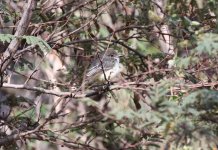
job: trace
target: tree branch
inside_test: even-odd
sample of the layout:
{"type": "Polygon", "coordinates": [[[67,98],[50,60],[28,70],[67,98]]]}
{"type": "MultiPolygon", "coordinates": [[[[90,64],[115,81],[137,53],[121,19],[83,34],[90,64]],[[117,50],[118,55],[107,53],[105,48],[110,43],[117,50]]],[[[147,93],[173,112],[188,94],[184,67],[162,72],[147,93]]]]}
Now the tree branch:
{"type": "Polygon", "coordinates": [[[19,37],[24,35],[27,29],[30,22],[30,21],[32,14],[32,10],[35,9],[36,5],[35,0],[28,0],[28,4],[27,2],[26,5],[25,5],[23,14],[16,31],[15,34],[16,38],[12,40],[7,49],[4,53],[3,56],[4,59],[1,61],[1,65],[0,72],[4,72],[4,71],[10,64],[13,59],[13,57],[15,54],[20,43],[19,37]]]}

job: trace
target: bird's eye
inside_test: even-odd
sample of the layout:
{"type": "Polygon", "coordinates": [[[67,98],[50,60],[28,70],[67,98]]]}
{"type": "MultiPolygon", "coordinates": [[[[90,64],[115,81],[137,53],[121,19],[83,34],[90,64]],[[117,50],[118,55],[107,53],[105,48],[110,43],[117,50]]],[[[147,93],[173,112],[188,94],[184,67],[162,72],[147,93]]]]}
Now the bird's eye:
{"type": "Polygon", "coordinates": [[[112,54],[109,56],[114,57],[114,55],[112,54]]]}

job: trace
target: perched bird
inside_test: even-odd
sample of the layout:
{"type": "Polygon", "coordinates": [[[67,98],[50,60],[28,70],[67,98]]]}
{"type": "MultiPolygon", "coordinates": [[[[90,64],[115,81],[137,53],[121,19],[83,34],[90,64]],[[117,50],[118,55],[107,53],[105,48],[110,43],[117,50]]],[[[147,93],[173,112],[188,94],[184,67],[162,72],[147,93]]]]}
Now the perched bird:
{"type": "Polygon", "coordinates": [[[86,76],[86,81],[88,82],[92,82],[97,80],[102,81],[108,81],[117,76],[120,71],[119,65],[120,61],[120,59],[118,53],[113,49],[110,48],[105,51],[98,54],[91,63],[87,71],[86,76]]]}

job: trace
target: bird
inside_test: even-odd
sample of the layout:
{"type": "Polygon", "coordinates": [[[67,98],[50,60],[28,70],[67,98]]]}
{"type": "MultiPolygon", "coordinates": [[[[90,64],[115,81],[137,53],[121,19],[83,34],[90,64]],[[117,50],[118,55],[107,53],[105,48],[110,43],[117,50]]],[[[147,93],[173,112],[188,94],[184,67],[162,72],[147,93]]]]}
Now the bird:
{"type": "Polygon", "coordinates": [[[87,82],[100,81],[108,81],[114,78],[119,74],[120,70],[120,56],[114,49],[110,48],[108,48],[108,49],[104,51],[97,54],[91,63],[88,69],[87,70],[86,74],[85,79],[87,82]]]}

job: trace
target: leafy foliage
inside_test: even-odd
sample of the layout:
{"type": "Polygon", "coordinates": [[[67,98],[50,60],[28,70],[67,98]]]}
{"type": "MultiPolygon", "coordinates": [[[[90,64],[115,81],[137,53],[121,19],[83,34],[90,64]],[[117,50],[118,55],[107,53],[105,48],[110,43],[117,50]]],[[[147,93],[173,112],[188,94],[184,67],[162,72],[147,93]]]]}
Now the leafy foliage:
{"type": "Polygon", "coordinates": [[[45,54],[46,52],[51,50],[51,48],[45,41],[40,38],[33,36],[23,36],[22,38],[26,40],[27,44],[34,45],[35,45],[39,46],[40,50],[45,54]]]}
{"type": "Polygon", "coordinates": [[[10,34],[0,34],[0,41],[4,43],[6,42],[9,43],[16,37],[10,34]]]}
{"type": "Polygon", "coordinates": [[[199,36],[200,39],[199,39],[197,44],[199,45],[196,47],[196,50],[197,54],[207,54],[211,56],[213,56],[217,55],[218,49],[217,50],[218,44],[218,34],[208,33],[204,34],[199,36]]]}
{"type": "Polygon", "coordinates": [[[45,54],[46,52],[51,50],[51,48],[45,41],[40,38],[33,36],[27,36],[17,37],[13,35],[9,34],[0,34],[0,42],[5,43],[10,43],[13,39],[17,38],[26,40],[27,44],[31,45],[35,45],[39,46],[40,50],[45,54]]]}

